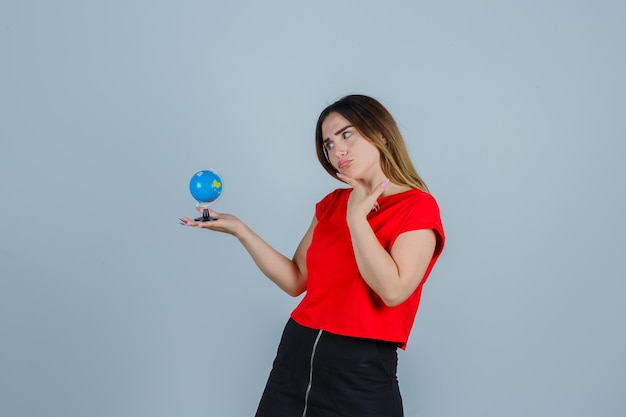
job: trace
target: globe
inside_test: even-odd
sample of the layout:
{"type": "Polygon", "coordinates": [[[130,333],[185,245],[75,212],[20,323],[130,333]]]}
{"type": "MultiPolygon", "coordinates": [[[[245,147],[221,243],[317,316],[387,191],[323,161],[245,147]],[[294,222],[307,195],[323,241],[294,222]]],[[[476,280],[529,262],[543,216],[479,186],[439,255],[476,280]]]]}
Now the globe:
{"type": "Polygon", "coordinates": [[[189,188],[192,195],[199,203],[209,203],[214,201],[221,196],[223,188],[223,182],[220,176],[213,170],[202,170],[193,175],[190,181],[189,188]]]}

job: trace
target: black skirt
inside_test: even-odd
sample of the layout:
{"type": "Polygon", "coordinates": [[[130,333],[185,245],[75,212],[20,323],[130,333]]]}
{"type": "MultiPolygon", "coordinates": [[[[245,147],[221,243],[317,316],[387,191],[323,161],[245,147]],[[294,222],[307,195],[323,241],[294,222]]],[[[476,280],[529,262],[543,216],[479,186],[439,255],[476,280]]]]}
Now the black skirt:
{"type": "Polygon", "coordinates": [[[402,402],[396,375],[397,365],[397,344],[375,340],[342,336],[301,326],[291,318],[285,327],[274,363],[255,417],[336,417],[343,416],[366,417],[403,417],[402,402]]]}

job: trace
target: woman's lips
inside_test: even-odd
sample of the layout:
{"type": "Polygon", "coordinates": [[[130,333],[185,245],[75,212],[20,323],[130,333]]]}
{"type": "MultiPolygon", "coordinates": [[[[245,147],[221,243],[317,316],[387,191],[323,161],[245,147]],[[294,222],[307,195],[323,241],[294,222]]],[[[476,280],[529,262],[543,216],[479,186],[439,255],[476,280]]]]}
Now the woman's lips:
{"type": "Polygon", "coordinates": [[[341,169],[349,165],[352,161],[353,160],[343,160],[339,162],[338,167],[340,169],[341,169]]]}

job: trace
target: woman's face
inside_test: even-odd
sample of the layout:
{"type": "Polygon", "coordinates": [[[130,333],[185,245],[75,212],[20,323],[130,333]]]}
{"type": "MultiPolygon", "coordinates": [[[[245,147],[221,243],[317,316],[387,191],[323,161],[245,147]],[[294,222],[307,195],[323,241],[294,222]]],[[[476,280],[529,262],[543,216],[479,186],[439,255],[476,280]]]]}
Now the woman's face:
{"type": "Polygon", "coordinates": [[[382,173],[380,166],[380,153],[377,147],[358,132],[344,117],[337,113],[331,112],[322,123],[323,145],[324,149],[329,161],[338,172],[355,179],[377,179],[382,173]]]}

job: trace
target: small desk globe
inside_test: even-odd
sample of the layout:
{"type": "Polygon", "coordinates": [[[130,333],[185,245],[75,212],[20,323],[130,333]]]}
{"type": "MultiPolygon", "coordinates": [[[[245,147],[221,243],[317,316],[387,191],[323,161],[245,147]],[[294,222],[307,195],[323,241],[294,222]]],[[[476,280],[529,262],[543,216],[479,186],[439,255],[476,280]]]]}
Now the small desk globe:
{"type": "Polygon", "coordinates": [[[202,170],[195,173],[190,180],[189,187],[191,193],[193,197],[197,202],[197,207],[203,207],[203,216],[195,219],[197,221],[208,221],[217,220],[216,218],[209,216],[208,208],[210,204],[220,197],[223,189],[223,182],[218,173],[213,170],[202,170]]]}

